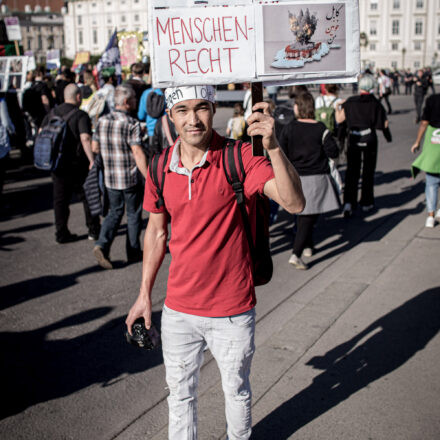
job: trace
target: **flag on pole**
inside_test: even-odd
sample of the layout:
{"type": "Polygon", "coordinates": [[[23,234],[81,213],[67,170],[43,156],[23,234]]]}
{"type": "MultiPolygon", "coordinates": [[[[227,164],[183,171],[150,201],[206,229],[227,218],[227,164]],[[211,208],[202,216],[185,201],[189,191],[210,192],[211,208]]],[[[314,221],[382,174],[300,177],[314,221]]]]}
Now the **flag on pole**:
{"type": "Polygon", "coordinates": [[[100,73],[104,69],[110,67],[115,67],[115,73],[118,79],[118,85],[121,81],[121,73],[122,71],[120,57],[120,53],[118,43],[117,31],[115,31],[111,37],[105,50],[97,64],[97,70],[100,78],[100,82],[103,82],[100,73]]]}

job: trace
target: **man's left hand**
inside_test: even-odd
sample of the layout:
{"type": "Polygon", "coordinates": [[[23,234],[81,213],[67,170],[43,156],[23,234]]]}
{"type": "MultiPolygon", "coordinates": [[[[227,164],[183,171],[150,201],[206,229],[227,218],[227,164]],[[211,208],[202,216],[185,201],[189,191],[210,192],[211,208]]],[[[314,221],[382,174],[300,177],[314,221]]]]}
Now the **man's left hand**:
{"type": "Polygon", "coordinates": [[[279,148],[279,145],[275,135],[275,121],[270,112],[270,107],[268,103],[264,102],[258,102],[252,108],[253,112],[247,121],[249,125],[247,132],[249,136],[261,135],[263,147],[268,151],[274,149],[279,148]],[[263,110],[262,113],[257,110],[263,110]]]}

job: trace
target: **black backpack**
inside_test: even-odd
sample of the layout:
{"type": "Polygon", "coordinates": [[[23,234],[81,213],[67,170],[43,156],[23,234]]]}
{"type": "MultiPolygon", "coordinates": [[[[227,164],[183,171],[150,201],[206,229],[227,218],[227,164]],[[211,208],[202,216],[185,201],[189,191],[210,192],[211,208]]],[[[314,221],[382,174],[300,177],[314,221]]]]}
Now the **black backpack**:
{"type": "Polygon", "coordinates": [[[34,145],[34,166],[39,169],[48,171],[52,171],[56,170],[63,152],[63,144],[66,132],[67,124],[68,119],[79,109],[75,108],[63,116],[55,115],[53,111],[48,115],[48,122],[41,130],[36,137],[34,145]]]}
{"type": "MultiPolygon", "coordinates": [[[[271,280],[273,273],[273,264],[270,251],[269,232],[270,205],[267,197],[257,194],[256,207],[256,237],[255,242],[252,235],[250,220],[246,209],[243,184],[245,177],[245,171],[243,165],[241,152],[242,142],[231,139],[225,139],[223,146],[222,156],[223,168],[228,182],[233,188],[236,198],[237,205],[240,211],[245,231],[253,264],[253,277],[255,286],[267,284],[271,280]]],[[[161,153],[154,156],[149,169],[150,176],[155,186],[158,197],[156,204],[157,209],[164,206],[163,190],[165,179],[165,168],[171,147],[169,147],[161,153]]]]}
{"type": "Polygon", "coordinates": [[[160,118],[164,114],[165,106],[165,97],[163,94],[159,94],[152,90],[147,97],[146,109],[149,116],[153,118],[160,118]]]}

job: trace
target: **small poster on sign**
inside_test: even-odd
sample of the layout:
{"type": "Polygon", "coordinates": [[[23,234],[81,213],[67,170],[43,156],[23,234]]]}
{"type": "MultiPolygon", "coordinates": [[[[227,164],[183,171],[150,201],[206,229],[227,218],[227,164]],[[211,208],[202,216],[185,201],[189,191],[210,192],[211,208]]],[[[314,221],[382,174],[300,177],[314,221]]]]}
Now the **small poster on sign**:
{"type": "Polygon", "coordinates": [[[21,41],[22,39],[21,31],[19,21],[20,20],[16,17],[6,17],[5,16],[4,21],[6,28],[7,36],[9,41],[21,41]]]}

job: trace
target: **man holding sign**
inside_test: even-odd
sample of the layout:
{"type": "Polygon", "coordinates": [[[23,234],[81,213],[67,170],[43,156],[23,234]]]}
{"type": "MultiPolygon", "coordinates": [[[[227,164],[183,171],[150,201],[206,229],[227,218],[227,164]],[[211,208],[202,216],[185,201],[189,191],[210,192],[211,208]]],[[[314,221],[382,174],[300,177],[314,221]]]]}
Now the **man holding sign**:
{"type": "MultiPolygon", "coordinates": [[[[136,318],[143,318],[148,329],[151,325],[151,293],[156,276],[166,251],[169,217],[171,221],[172,236],[169,245],[172,258],[162,319],[162,339],[166,378],[169,388],[169,439],[197,439],[197,385],[204,349],[209,348],[217,362],[221,374],[226,406],[227,431],[229,439],[249,439],[251,432],[251,393],[249,381],[250,367],[254,351],[255,307],[256,302],[251,257],[245,232],[232,187],[226,179],[222,158],[224,139],[213,130],[215,91],[212,86],[187,86],[166,89],[167,111],[180,137],[170,149],[164,168],[163,200],[159,199],[157,188],[149,174],[146,181],[144,207],[150,214],[144,241],[143,273],[139,296],[129,312],[126,322],[130,334],[136,318]]],[[[291,213],[299,213],[304,209],[305,203],[298,174],[280,148],[274,133],[274,119],[269,115],[268,103],[256,103],[253,108],[254,112],[248,119],[250,136],[260,135],[271,162],[263,157],[253,157],[251,144],[243,144],[241,152],[245,172],[244,191],[250,219],[255,218],[255,198],[258,193],[270,197],[291,213]]]]}

